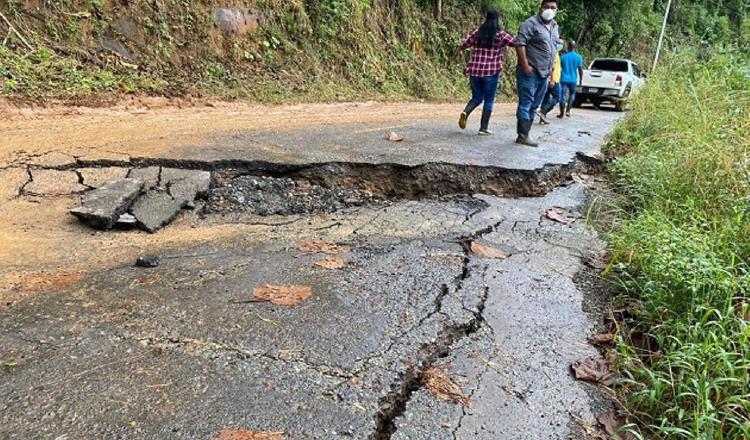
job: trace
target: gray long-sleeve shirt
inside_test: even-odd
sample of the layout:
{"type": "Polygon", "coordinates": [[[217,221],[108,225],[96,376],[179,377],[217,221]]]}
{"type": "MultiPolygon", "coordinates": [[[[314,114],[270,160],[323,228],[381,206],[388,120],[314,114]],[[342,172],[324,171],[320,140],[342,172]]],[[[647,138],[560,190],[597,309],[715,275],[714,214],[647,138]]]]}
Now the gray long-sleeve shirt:
{"type": "Polygon", "coordinates": [[[556,51],[556,45],[559,38],[559,29],[555,20],[551,21],[549,30],[545,25],[540,16],[536,15],[527,19],[521,26],[516,37],[517,42],[515,46],[525,46],[528,63],[544,78],[549,77],[552,70],[556,51]]]}

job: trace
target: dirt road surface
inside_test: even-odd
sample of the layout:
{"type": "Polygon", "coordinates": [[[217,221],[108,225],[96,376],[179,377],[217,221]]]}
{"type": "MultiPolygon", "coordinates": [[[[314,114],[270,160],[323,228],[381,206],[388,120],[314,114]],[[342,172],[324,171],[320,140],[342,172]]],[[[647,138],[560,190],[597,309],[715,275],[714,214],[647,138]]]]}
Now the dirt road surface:
{"type": "Polygon", "coordinates": [[[554,439],[585,438],[608,405],[595,387],[574,381],[568,366],[578,358],[599,355],[585,340],[599,329],[598,306],[604,299],[582,261],[603,245],[583,220],[588,176],[599,167],[599,149],[620,114],[581,109],[573,118],[533,129],[543,144],[537,149],[514,145],[513,107],[498,105],[493,123],[496,136],[478,137],[475,129],[459,130],[455,121],[460,105],[358,103],[269,107],[231,104],[178,108],[153,104],[102,109],[7,110],[0,124],[0,372],[0,433],[3,438],[231,438],[228,429],[281,433],[286,439],[554,439]],[[210,171],[211,191],[154,235],[135,230],[94,231],[68,213],[84,194],[112,179],[151,174],[157,187],[174,170],[210,171]],[[253,291],[266,285],[309,287],[310,297],[290,307],[256,300],[253,291]],[[161,256],[157,268],[134,268],[135,259],[144,254],[161,256]],[[308,250],[322,241],[339,245],[327,254],[308,250]],[[385,139],[388,131],[404,137],[399,143],[385,139]]]}

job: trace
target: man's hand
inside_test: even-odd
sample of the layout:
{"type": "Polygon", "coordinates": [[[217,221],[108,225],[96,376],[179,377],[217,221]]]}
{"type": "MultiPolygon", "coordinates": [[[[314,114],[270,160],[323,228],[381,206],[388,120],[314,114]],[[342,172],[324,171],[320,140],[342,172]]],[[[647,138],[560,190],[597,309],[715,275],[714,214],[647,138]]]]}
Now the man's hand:
{"type": "Polygon", "coordinates": [[[528,76],[533,74],[533,69],[530,64],[529,65],[528,62],[526,63],[521,64],[521,68],[524,73],[528,76]]]}

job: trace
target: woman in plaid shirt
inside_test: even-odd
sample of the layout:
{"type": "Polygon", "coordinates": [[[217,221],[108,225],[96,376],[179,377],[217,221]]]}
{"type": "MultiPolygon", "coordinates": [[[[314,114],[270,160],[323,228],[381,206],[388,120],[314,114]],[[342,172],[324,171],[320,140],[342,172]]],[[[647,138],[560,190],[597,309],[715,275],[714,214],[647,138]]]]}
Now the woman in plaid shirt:
{"type": "Polygon", "coordinates": [[[497,90],[499,76],[503,69],[504,63],[504,47],[515,45],[515,38],[503,30],[500,24],[500,15],[498,11],[491,9],[487,12],[485,22],[465,39],[455,53],[456,56],[461,50],[472,49],[471,57],[464,72],[470,79],[472,97],[461,114],[459,121],[460,128],[464,130],[469,114],[484,101],[479,134],[484,135],[492,134],[488,129],[490,119],[497,90]]]}

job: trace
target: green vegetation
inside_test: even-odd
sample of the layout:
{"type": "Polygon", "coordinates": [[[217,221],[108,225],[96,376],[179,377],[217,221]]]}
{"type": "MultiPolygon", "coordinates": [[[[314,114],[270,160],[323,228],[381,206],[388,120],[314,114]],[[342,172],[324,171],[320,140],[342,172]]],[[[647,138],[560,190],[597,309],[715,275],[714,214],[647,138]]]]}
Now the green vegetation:
{"type": "MultiPolygon", "coordinates": [[[[204,0],[154,0],[131,2],[109,0],[27,1],[9,0],[0,3],[0,10],[36,50],[31,50],[0,20],[0,91],[6,94],[41,99],[53,97],[70,99],[111,92],[169,95],[199,94],[229,99],[240,98],[269,102],[319,100],[406,99],[455,99],[467,93],[461,63],[449,59],[449,54],[464,35],[480,23],[488,5],[503,11],[505,27],[514,33],[523,19],[538,10],[539,0],[249,0],[235,5],[261,15],[260,27],[246,34],[230,34],[220,31],[213,22],[212,7],[222,5],[204,0]],[[439,2],[441,14],[435,13],[439,2]]],[[[560,20],[563,36],[579,39],[586,54],[630,56],[646,66],[651,59],[666,0],[580,0],[561,2],[560,20]]],[[[750,43],[750,28],[745,0],[686,0],[675,3],[669,41],[676,47],[694,41],[750,43]]],[[[501,91],[512,92],[512,73],[503,78],[501,91]]]]}
{"type": "Polygon", "coordinates": [[[636,98],[632,114],[615,130],[610,147],[621,156],[611,167],[616,183],[632,204],[630,213],[612,236],[617,270],[623,290],[621,301],[633,313],[624,323],[621,358],[626,377],[623,382],[626,405],[646,437],[690,439],[750,439],[750,135],[750,54],[734,49],[711,54],[686,51],[668,61],[651,79],[645,91],[636,98]]]}

